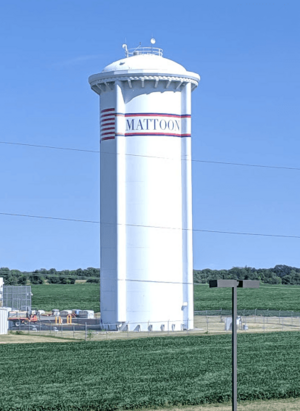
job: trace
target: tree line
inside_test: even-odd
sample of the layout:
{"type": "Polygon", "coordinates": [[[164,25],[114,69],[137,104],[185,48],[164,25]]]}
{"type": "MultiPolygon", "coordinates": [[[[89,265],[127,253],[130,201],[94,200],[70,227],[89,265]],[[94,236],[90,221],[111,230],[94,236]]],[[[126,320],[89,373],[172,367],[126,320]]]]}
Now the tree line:
{"type": "MultiPolygon", "coordinates": [[[[259,280],[263,283],[268,284],[300,285],[300,268],[293,267],[285,265],[277,265],[273,268],[265,269],[258,269],[250,267],[234,267],[228,270],[214,270],[208,269],[198,270],[194,270],[194,283],[207,283],[213,279],[240,279],[259,280]]],[[[45,282],[52,284],[75,284],[75,280],[85,280],[89,283],[100,283],[100,269],[91,267],[84,269],[58,271],[53,268],[47,270],[43,268],[32,272],[21,271],[2,267],[0,270],[0,277],[3,277],[5,285],[16,285],[45,284],[45,282]]]]}
{"type": "Polygon", "coordinates": [[[46,280],[50,284],[75,284],[75,280],[85,280],[90,283],[100,283],[100,269],[91,267],[84,269],[80,268],[76,270],[67,270],[57,271],[54,267],[48,270],[43,268],[30,272],[13,269],[11,270],[5,266],[0,269],[0,277],[3,277],[5,285],[28,285],[45,284],[46,280]]]}
{"type": "Polygon", "coordinates": [[[277,265],[273,268],[265,269],[258,269],[250,267],[234,267],[228,270],[214,270],[208,269],[198,270],[194,270],[194,283],[207,283],[211,280],[218,279],[226,279],[249,280],[258,280],[266,284],[271,284],[300,285],[300,268],[293,267],[285,265],[277,265]]]}

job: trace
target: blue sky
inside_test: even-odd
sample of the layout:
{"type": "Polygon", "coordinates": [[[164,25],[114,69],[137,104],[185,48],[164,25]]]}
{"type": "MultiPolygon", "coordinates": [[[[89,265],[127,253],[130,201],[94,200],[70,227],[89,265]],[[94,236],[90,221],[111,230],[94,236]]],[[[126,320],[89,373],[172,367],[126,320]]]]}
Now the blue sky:
{"type": "MultiPolygon", "coordinates": [[[[299,1],[286,2],[273,0],[246,1],[198,0],[179,2],[169,0],[145,2],[134,0],[97,1],[67,0],[60,1],[16,0],[9,2],[0,0],[0,48],[1,52],[0,81],[0,141],[99,150],[98,97],[89,88],[87,78],[108,64],[123,57],[122,43],[126,40],[129,46],[148,45],[152,35],[156,38],[158,47],[164,48],[164,56],[172,59],[201,75],[200,85],[193,95],[192,151],[194,159],[203,160],[299,167],[300,46],[299,1]]],[[[233,166],[193,162],[193,226],[198,229],[292,235],[300,235],[299,202],[300,171],[233,166]]],[[[0,212],[38,215],[99,221],[99,156],[95,153],[65,151],[0,144],[0,212]]],[[[0,216],[0,266],[25,270],[40,268],[73,269],[91,266],[99,267],[99,226],[94,224],[0,216]]],[[[200,232],[194,231],[194,268],[229,268],[236,266],[270,267],[279,264],[300,266],[300,239],[243,236],[200,232]]]]}

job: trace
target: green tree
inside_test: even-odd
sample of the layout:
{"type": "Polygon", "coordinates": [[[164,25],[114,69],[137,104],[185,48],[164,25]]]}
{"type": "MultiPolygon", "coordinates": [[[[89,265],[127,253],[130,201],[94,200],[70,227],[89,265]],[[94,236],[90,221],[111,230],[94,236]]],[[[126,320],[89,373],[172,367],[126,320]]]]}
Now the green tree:
{"type": "Polygon", "coordinates": [[[38,285],[44,284],[44,277],[40,275],[35,275],[33,272],[32,275],[29,276],[29,281],[30,279],[31,284],[37,285],[40,284],[38,285]]]}
{"type": "Polygon", "coordinates": [[[22,275],[18,277],[18,285],[26,285],[27,283],[27,276],[22,275]]]}

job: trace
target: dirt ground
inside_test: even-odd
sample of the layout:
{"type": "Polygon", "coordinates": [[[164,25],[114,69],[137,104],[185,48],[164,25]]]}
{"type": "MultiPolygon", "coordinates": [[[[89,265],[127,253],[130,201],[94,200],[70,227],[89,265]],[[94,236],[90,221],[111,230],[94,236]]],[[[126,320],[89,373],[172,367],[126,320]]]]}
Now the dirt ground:
{"type": "MultiPolygon", "coordinates": [[[[273,332],[282,331],[300,331],[300,317],[273,317],[251,316],[247,316],[245,317],[241,317],[241,322],[237,329],[239,333],[273,332]],[[247,326],[246,330],[243,330],[243,326],[247,326]]],[[[205,331],[211,334],[227,333],[231,333],[231,331],[225,331],[225,316],[194,316],[194,326],[200,331],[205,332],[205,331]]]]}
{"type": "MultiPolygon", "coordinates": [[[[238,411],[300,411],[300,399],[285,399],[283,400],[255,401],[251,402],[243,402],[238,404],[238,411]]],[[[152,410],[146,410],[149,411],[205,411],[210,411],[214,410],[219,411],[232,411],[232,407],[231,404],[224,405],[220,404],[211,404],[213,405],[184,407],[172,408],[168,408],[152,410]]]]}
{"type": "Polygon", "coordinates": [[[0,335],[0,344],[4,344],[23,343],[30,343],[47,342],[51,343],[56,342],[71,342],[75,340],[59,338],[44,336],[37,336],[30,334],[19,335],[13,334],[8,334],[6,335],[0,335]]]}

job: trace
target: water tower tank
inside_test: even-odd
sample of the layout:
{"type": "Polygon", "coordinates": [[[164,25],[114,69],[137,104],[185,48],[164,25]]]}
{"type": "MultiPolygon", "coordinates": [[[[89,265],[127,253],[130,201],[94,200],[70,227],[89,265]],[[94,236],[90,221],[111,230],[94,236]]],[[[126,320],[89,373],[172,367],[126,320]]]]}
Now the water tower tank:
{"type": "Polygon", "coordinates": [[[193,328],[193,274],[192,219],[191,150],[191,91],[196,88],[200,79],[199,75],[188,71],[181,65],[162,56],[162,49],[139,47],[131,51],[124,45],[126,57],[105,67],[102,72],[89,77],[90,86],[100,97],[100,125],[101,129],[100,150],[100,183],[101,303],[101,316],[103,324],[113,324],[109,327],[133,330],[176,330],[193,328]]]}

